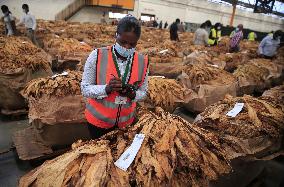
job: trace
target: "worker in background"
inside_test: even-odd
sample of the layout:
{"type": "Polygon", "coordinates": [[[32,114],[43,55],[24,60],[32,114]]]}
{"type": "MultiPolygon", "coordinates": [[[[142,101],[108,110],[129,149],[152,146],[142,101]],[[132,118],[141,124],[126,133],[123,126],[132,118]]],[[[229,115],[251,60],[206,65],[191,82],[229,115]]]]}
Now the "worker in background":
{"type": "Polygon", "coordinates": [[[159,24],[159,29],[162,29],[163,25],[162,19],[159,24]]]}
{"type": "Polygon", "coordinates": [[[211,31],[212,24],[210,20],[207,20],[205,23],[206,27],[205,25],[205,29],[207,32],[209,36],[210,33],[210,29],[211,31]]]}
{"type": "Polygon", "coordinates": [[[29,12],[29,6],[27,4],[23,4],[22,7],[24,14],[24,15],[21,19],[19,23],[17,23],[17,26],[23,24],[24,24],[27,30],[27,35],[33,43],[34,44],[38,46],[38,44],[35,36],[36,24],[36,20],[34,16],[30,13],[29,12]]]}
{"type": "Polygon", "coordinates": [[[140,26],[142,26],[142,23],[141,16],[138,21],[140,26]]]}
{"type": "Polygon", "coordinates": [[[220,42],[222,37],[222,30],[221,32],[222,28],[222,24],[220,23],[216,23],[218,24],[217,31],[217,38],[218,38],[217,42],[220,42]]]}
{"type": "Polygon", "coordinates": [[[88,128],[93,139],[96,139],[116,128],[123,128],[134,123],[135,117],[136,102],[143,100],[146,96],[148,85],[148,57],[138,53],[135,49],[136,46],[141,34],[141,27],[137,19],[132,16],[126,16],[119,21],[116,32],[116,43],[112,46],[96,49],[92,51],[87,60],[84,69],[81,85],[81,90],[84,97],[88,98],[85,113],[86,118],[88,122],[88,128]]]}
{"type": "Polygon", "coordinates": [[[177,18],[175,22],[171,24],[170,29],[170,39],[175,41],[179,41],[178,32],[178,24],[180,24],[180,19],[177,18]]]}
{"type": "Polygon", "coordinates": [[[183,23],[182,21],[179,25],[178,23],[178,31],[181,32],[185,32],[185,28],[183,24],[183,23]]]}
{"type": "Polygon", "coordinates": [[[208,34],[206,30],[205,31],[206,25],[205,23],[202,23],[200,27],[201,28],[198,28],[195,32],[193,42],[194,40],[194,45],[202,45],[207,46],[208,44],[208,34]]]}
{"type": "Polygon", "coordinates": [[[158,18],[157,17],[157,21],[154,17],[153,24],[152,26],[155,28],[159,27],[158,26],[158,21],[157,23],[158,18]]]}
{"type": "Polygon", "coordinates": [[[239,45],[241,41],[243,38],[243,25],[241,24],[239,24],[236,29],[236,30],[235,34],[231,37],[230,42],[229,51],[230,53],[234,52],[238,52],[240,49],[240,45],[239,45]]]}
{"type": "Polygon", "coordinates": [[[273,37],[274,31],[270,31],[272,32],[268,33],[269,36],[273,37]]]}
{"type": "Polygon", "coordinates": [[[166,29],[168,26],[167,20],[164,25],[164,29],[166,29]]]}
{"type": "Polygon", "coordinates": [[[12,14],[9,9],[8,6],[4,5],[2,5],[1,8],[3,15],[4,15],[2,19],[3,19],[5,26],[5,34],[9,36],[17,34],[16,33],[16,29],[15,20],[13,16],[12,15],[12,14]]]}
{"type": "Polygon", "coordinates": [[[237,27],[230,33],[229,37],[232,38],[237,31],[237,27]]]}
{"type": "Polygon", "coordinates": [[[280,45],[281,35],[282,35],[282,31],[278,30],[271,36],[269,35],[264,38],[263,39],[260,44],[258,48],[258,51],[261,57],[271,59],[276,55],[277,50],[280,45]]]}
{"type": "Polygon", "coordinates": [[[107,23],[105,16],[105,14],[107,13],[103,12],[100,22],[101,24],[106,25],[107,23]]]}
{"type": "Polygon", "coordinates": [[[217,33],[220,29],[221,31],[221,25],[220,23],[216,23],[211,29],[210,31],[208,43],[210,46],[214,46],[218,44],[218,39],[219,39],[217,35],[217,33]]]}
{"type": "Polygon", "coordinates": [[[257,37],[256,33],[252,31],[250,32],[249,32],[248,36],[248,40],[251,41],[255,41],[255,40],[257,37]]]}

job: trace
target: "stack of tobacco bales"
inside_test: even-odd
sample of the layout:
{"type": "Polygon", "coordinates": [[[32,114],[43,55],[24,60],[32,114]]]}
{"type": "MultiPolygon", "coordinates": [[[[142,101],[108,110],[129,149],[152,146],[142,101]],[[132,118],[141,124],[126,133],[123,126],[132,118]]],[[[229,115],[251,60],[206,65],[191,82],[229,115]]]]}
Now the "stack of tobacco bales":
{"type": "Polygon", "coordinates": [[[49,38],[51,37],[47,37],[43,40],[45,52],[46,51],[52,55],[54,63],[53,68],[60,71],[68,69],[73,70],[77,69],[77,65],[82,64],[84,64],[89,54],[92,50],[92,47],[87,44],[84,42],[79,42],[78,40],[71,38],[61,38],[57,37],[49,38]]]}
{"type": "Polygon", "coordinates": [[[180,83],[182,83],[186,87],[192,90],[196,93],[197,97],[193,97],[189,102],[184,105],[189,111],[194,112],[202,112],[208,106],[224,98],[226,94],[230,94],[235,96],[237,91],[237,81],[234,76],[227,72],[211,65],[203,64],[189,64],[183,72],[178,78],[180,83]]]}
{"type": "Polygon", "coordinates": [[[253,59],[246,63],[246,64],[238,66],[238,68],[234,71],[234,75],[238,80],[239,91],[238,95],[248,94],[252,94],[255,92],[262,92],[266,89],[269,88],[275,84],[275,83],[280,82],[281,84],[282,74],[282,66],[278,65],[270,60],[264,59],[253,59]]]}
{"type": "Polygon", "coordinates": [[[42,156],[51,152],[53,147],[62,147],[67,146],[79,139],[89,139],[89,133],[86,124],[86,120],[84,115],[85,101],[80,91],[80,85],[82,74],[79,72],[69,71],[62,74],[56,75],[52,77],[35,79],[30,82],[29,83],[22,92],[23,96],[29,101],[29,121],[31,126],[26,129],[19,131],[14,135],[13,139],[21,159],[25,160],[42,156]],[[31,146],[28,142],[26,145],[22,143],[32,139],[38,143],[31,146]],[[40,146],[45,147],[43,150],[39,148],[40,146]]]}
{"type": "Polygon", "coordinates": [[[124,130],[117,130],[106,135],[97,141],[83,142],[85,143],[78,142],[72,146],[73,150],[65,154],[45,163],[22,177],[19,184],[20,187],[35,186],[132,186],[163,186],[167,185],[172,186],[208,186],[210,180],[215,180],[222,174],[230,172],[230,167],[225,155],[216,142],[217,136],[212,134],[207,134],[199,128],[193,127],[186,121],[176,116],[164,112],[160,110],[156,113],[148,112],[142,116],[137,124],[124,130]],[[136,133],[141,133],[146,136],[141,147],[131,166],[125,172],[115,166],[114,163],[130,144],[136,133]]]}
{"type": "Polygon", "coordinates": [[[33,45],[27,38],[11,37],[0,37],[0,88],[1,86],[0,95],[0,108],[2,109],[2,113],[8,113],[26,108],[27,104],[25,102],[23,97],[19,93],[21,89],[23,89],[30,80],[40,77],[44,77],[48,76],[52,74],[50,66],[51,64],[51,59],[49,55],[41,49],[33,45]]]}

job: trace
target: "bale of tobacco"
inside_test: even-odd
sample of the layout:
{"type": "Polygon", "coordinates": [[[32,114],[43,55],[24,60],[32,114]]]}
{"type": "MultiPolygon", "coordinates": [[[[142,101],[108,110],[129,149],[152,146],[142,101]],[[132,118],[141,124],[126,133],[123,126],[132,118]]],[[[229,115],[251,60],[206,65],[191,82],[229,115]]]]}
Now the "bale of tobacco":
{"type": "Polygon", "coordinates": [[[149,77],[148,85],[148,89],[147,96],[146,100],[141,103],[144,106],[148,108],[154,108],[158,106],[169,112],[173,112],[177,107],[182,105],[182,103],[186,103],[189,102],[187,101],[196,97],[195,93],[191,90],[183,86],[173,79],[168,79],[152,76],[154,77],[149,77]]]}
{"type": "Polygon", "coordinates": [[[53,68],[59,71],[68,70],[66,69],[73,70],[77,69],[77,65],[81,64],[85,62],[89,54],[92,50],[92,47],[84,42],[80,42],[77,40],[73,38],[61,38],[57,36],[58,37],[52,35],[52,36],[48,37],[48,36],[43,40],[44,46],[45,51],[52,55],[54,63],[53,68]]]}
{"type": "Polygon", "coordinates": [[[280,105],[282,107],[282,111],[284,111],[284,84],[282,84],[282,85],[274,87],[270,89],[265,91],[262,95],[261,98],[265,100],[267,100],[276,104],[280,105]]]}
{"type": "Polygon", "coordinates": [[[82,76],[82,72],[70,71],[47,78],[41,78],[30,81],[21,94],[29,101],[29,121],[37,132],[38,137],[44,144],[52,146],[61,145],[66,145],[71,144],[78,139],[85,139],[89,137],[86,125],[86,120],[84,115],[85,101],[81,94],[80,87],[82,76]]]}
{"type": "Polygon", "coordinates": [[[41,49],[32,44],[27,38],[11,37],[0,37],[0,84],[1,88],[0,93],[0,108],[11,111],[23,109],[28,105],[25,102],[23,97],[19,93],[21,89],[23,89],[30,80],[40,77],[45,77],[52,74],[50,66],[51,62],[50,56],[45,52],[41,49]]]}
{"type": "Polygon", "coordinates": [[[224,98],[226,94],[230,94],[235,96],[237,91],[237,81],[233,75],[212,65],[204,64],[188,64],[186,68],[183,72],[178,78],[179,82],[196,93],[197,97],[190,100],[186,103],[184,105],[189,111],[194,112],[202,112],[208,106],[224,98]]]}
{"type": "Polygon", "coordinates": [[[71,151],[45,163],[22,177],[19,183],[19,187],[38,186],[209,186],[209,181],[217,179],[221,175],[230,171],[230,167],[225,157],[225,153],[219,148],[219,144],[215,143],[216,135],[206,133],[199,128],[191,126],[188,122],[177,116],[166,113],[160,109],[155,113],[149,112],[144,114],[139,120],[137,124],[122,130],[116,130],[95,141],[83,142],[78,142],[72,145],[71,151]],[[137,133],[145,134],[145,137],[141,147],[133,162],[125,172],[113,164],[129,146],[137,133]]]}
{"type": "Polygon", "coordinates": [[[265,100],[261,98],[256,98],[246,95],[242,97],[236,97],[228,96],[223,100],[206,108],[206,110],[198,116],[194,124],[196,126],[200,127],[218,135],[222,140],[222,146],[226,153],[228,158],[233,159],[242,156],[255,158],[259,159],[270,156],[275,153],[283,151],[282,145],[284,128],[284,115],[282,107],[268,100],[265,100]],[[244,103],[243,109],[234,117],[229,116],[228,112],[232,110],[235,107],[236,103],[244,103]]]}
{"type": "Polygon", "coordinates": [[[274,63],[270,60],[264,59],[254,59],[252,60],[251,60],[247,63],[243,65],[238,66],[238,68],[234,71],[234,75],[238,80],[239,89],[238,91],[238,95],[248,94],[252,94],[256,92],[262,92],[266,89],[271,87],[274,83],[281,81],[282,73],[282,67],[274,63]]]}

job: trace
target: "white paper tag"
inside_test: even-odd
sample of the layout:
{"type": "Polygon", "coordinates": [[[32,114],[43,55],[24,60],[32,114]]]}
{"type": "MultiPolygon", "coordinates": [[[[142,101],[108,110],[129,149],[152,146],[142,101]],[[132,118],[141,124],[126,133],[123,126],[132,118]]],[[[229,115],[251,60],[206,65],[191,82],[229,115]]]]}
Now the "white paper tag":
{"type": "Polygon", "coordinates": [[[119,168],[125,171],[127,170],[127,169],[131,164],[134,160],[138,152],[141,147],[142,144],[145,137],[145,135],[143,134],[136,134],[134,139],[131,145],[127,149],[119,158],[114,164],[119,168]]]}
{"type": "Polygon", "coordinates": [[[238,113],[240,113],[244,106],[244,103],[236,103],[233,109],[229,111],[226,115],[232,117],[236,117],[238,113]]]}
{"type": "Polygon", "coordinates": [[[159,52],[159,54],[161,54],[165,53],[169,51],[170,50],[166,49],[159,52]]]}
{"type": "Polygon", "coordinates": [[[219,66],[215,64],[208,64],[211,65],[213,67],[214,67],[218,68],[219,66]]]}
{"type": "Polygon", "coordinates": [[[115,104],[126,104],[127,102],[127,97],[125,97],[117,96],[115,99],[115,104]]]}
{"type": "Polygon", "coordinates": [[[55,78],[59,76],[64,76],[68,75],[68,72],[64,71],[64,72],[60,74],[56,74],[51,77],[54,78],[55,78]]]}
{"type": "Polygon", "coordinates": [[[165,79],[165,76],[150,76],[150,78],[160,78],[165,79]]]}

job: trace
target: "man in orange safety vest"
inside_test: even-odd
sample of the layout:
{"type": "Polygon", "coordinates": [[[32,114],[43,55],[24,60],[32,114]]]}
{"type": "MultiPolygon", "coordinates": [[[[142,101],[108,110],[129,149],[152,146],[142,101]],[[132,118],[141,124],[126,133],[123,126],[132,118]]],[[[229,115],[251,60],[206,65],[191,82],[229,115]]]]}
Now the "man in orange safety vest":
{"type": "Polygon", "coordinates": [[[85,115],[88,122],[88,128],[93,139],[98,138],[116,128],[123,128],[134,123],[135,117],[136,102],[144,99],[146,95],[148,84],[148,57],[134,51],[141,34],[141,27],[138,20],[134,17],[128,15],[120,20],[117,27],[116,36],[116,42],[114,45],[93,50],[89,56],[86,62],[82,79],[81,88],[83,96],[88,98],[86,106],[85,115]]]}

